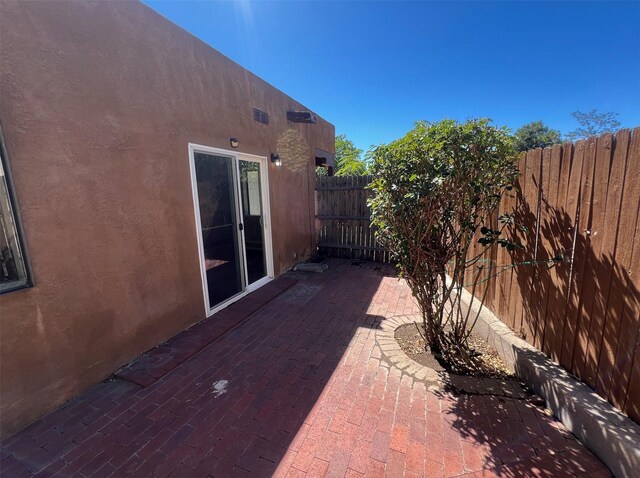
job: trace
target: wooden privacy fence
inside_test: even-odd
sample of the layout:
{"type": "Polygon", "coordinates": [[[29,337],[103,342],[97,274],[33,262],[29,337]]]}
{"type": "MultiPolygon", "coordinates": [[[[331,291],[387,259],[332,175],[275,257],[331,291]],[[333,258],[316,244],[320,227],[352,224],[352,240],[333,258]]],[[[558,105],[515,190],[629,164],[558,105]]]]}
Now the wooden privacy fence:
{"type": "Polygon", "coordinates": [[[384,262],[389,262],[389,252],[376,241],[374,231],[370,222],[370,211],[366,203],[371,193],[365,188],[371,180],[371,176],[321,176],[317,178],[316,193],[316,224],[318,252],[323,255],[346,258],[384,262]]]}
{"type": "MultiPolygon", "coordinates": [[[[520,192],[502,201],[501,210],[505,212],[516,208],[516,226],[512,230],[516,240],[525,246],[510,253],[502,248],[495,248],[485,255],[485,266],[493,265],[495,273],[506,267],[494,280],[487,281],[485,304],[503,321],[527,341],[559,363],[636,421],[640,419],[640,127],[562,145],[529,151],[520,158],[520,192]],[[541,261],[553,258],[562,253],[564,261],[556,265],[523,265],[512,268],[507,266],[532,260],[541,261]]],[[[486,287],[482,286],[474,292],[479,299],[486,287]]]]}

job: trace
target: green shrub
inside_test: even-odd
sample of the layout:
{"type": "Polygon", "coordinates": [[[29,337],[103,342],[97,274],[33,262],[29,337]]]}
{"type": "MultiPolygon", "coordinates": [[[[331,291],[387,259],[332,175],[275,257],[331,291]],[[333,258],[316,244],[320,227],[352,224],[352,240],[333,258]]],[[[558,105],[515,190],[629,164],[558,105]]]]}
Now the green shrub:
{"type": "MultiPolygon", "coordinates": [[[[477,240],[486,247],[496,244],[510,249],[514,246],[501,236],[503,227],[492,227],[491,217],[495,218],[502,196],[511,190],[518,176],[517,155],[507,128],[495,128],[488,119],[477,119],[461,123],[451,120],[444,120],[437,123],[419,122],[406,136],[391,143],[377,147],[371,154],[374,179],[370,186],[374,194],[369,203],[378,238],[392,253],[421,310],[428,345],[434,353],[450,358],[464,358],[469,334],[475,321],[470,321],[460,304],[461,289],[467,270],[481,261],[481,257],[469,257],[472,241],[477,240]]],[[[501,216],[502,224],[510,223],[510,215],[501,216]]],[[[474,274],[477,281],[481,274],[474,274]]]]}

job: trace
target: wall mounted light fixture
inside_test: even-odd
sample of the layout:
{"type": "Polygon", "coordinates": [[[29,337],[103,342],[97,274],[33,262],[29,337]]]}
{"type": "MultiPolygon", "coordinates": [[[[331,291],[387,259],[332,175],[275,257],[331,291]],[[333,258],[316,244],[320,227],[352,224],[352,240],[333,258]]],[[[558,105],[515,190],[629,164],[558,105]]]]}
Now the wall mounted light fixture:
{"type": "Polygon", "coordinates": [[[271,161],[276,167],[280,167],[282,164],[282,162],[279,156],[279,154],[275,153],[271,153],[271,161]]]}
{"type": "Polygon", "coordinates": [[[236,138],[232,137],[231,139],[230,137],[230,143],[231,147],[236,148],[238,147],[238,140],[236,138]]]}

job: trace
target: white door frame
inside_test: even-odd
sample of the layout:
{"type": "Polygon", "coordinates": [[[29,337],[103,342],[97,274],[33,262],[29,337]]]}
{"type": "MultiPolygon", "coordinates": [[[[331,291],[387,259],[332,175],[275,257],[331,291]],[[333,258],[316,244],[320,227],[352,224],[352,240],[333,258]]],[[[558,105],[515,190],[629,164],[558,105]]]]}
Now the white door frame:
{"type": "Polygon", "coordinates": [[[266,157],[206,146],[197,144],[188,143],[191,180],[198,250],[206,316],[208,317],[269,282],[274,278],[274,272],[269,192],[268,169],[268,162],[266,157]],[[244,234],[244,227],[239,236],[238,246],[240,253],[242,291],[223,302],[211,308],[209,304],[209,297],[207,283],[204,248],[202,237],[202,231],[195,165],[195,153],[213,154],[232,158],[234,183],[236,203],[236,213],[238,217],[238,225],[242,222],[242,208],[240,196],[239,160],[255,162],[260,164],[260,181],[263,220],[264,246],[266,265],[266,276],[251,284],[247,285],[247,271],[244,234]]]}

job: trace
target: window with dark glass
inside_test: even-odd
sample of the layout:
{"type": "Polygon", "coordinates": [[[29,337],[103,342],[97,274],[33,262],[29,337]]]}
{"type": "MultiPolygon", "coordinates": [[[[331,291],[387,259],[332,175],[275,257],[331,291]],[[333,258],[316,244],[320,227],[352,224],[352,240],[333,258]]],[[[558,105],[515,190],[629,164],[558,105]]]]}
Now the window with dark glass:
{"type": "Polygon", "coordinates": [[[14,207],[13,195],[4,146],[2,143],[0,150],[1,154],[0,169],[0,293],[6,292],[30,286],[30,279],[23,246],[19,232],[19,228],[14,207]]]}

